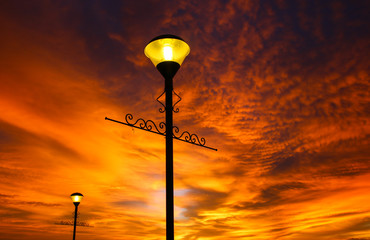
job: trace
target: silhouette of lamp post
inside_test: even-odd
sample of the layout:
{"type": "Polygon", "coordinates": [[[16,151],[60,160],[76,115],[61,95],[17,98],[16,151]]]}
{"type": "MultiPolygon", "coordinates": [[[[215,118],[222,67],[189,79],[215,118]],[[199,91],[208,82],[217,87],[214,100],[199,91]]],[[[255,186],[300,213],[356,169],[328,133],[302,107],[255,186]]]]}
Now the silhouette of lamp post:
{"type": "Polygon", "coordinates": [[[186,56],[190,53],[190,47],[181,38],[171,35],[162,35],[155,38],[145,47],[144,52],[145,54],[152,62],[165,79],[165,100],[166,138],[165,136],[166,142],[166,234],[167,240],[174,239],[174,197],[173,174],[173,104],[172,100],[173,84],[173,78],[179,69],[186,56]]]}
{"type": "Polygon", "coordinates": [[[70,196],[72,200],[74,205],[75,205],[74,224],[73,239],[74,240],[75,240],[76,230],[77,214],[78,210],[78,206],[82,200],[83,199],[83,195],[80,193],[72,193],[74,194],[70,194],[72,195],[70,196]]]}
{"type": "Polygon", "coordinates": [[[134,122],[132,114],[126,114],[125,118],[126,122],[123,122],[112,119],[106,117],[105,119],[139,129],[165,136],[166,142],[166,240],[174,240],[174,195],[173,172],[173,139],[179,140],[185,142],[217,151],[217,149],[205,146],[205,138],[200,138],[195,134],[191,134],[186,131],[180,134],[179,128],[173,125],[173,112],[177,113],[180,110],[174,106],[181,101],[181,97],[173,91],[173,78],[179,69],[185,58],[190,52],[190,48],[186,42],[178,36],[167,34],[165,35],[161,35],[151,40],[144,50],[145,55],[149,58],[157,69],[165,79],[165,91],[156,99],[164,108],[159,109],[160,113],[165,113],[165,123],[161,121],[158,126],[151,120],[145,120],[141,118],[134,122]],[[173,93],[180,99],[173,104],[173,93]],[[165,93],[165,105],[159,100],[165,93]]]}

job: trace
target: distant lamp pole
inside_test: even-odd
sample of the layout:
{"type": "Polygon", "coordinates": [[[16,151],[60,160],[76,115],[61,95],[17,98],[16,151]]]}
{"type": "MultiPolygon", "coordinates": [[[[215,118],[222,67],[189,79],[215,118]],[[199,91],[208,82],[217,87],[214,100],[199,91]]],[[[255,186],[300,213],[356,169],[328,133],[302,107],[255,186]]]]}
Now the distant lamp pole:
{"type": "Polygon", "coordinates": [[[186,131],[180,134],[179,128],[173,125],[173,112],[177,113],[180,109],[174,107],[182,98],[173,91],[173,78],[179,69],[186,56],[190,53],[190,48],[186,42],[178,36],[168,34],[159,36],[151,40],[144,50],[145,55],[149,58],[157,69],[165,79],[165,90],[156,100],[165,108],[158,109],[161,113],[165,112],[165,118],[166,122],[159,122],[158,128],[153,121],[149,120],[139,119],[135,122],[132,121],[134,117],[130,114],[127,114],[125,118],[126,122],[123,122],[112,119],[106,117],[105,119],[132,127],[140,129],[161,135],[164,135],[166,140],[166,240],[174,240],[174,195],[173,172],[173,138],[185,142],[217,151],[217,149],[205,146],[205,138],[200,138],[195,134],[191,134],[186,131]],[[174,105],[172,95],[173,94],[180,98],[174,105]],[[165,93],[165,105],[159,100],[163,95],[165,93]]]}
{"type": "Polygon", "coordinates": [[[74,224],[73,239],[74,240],[75,240],[76,230],[77,214],[78,210],[78,206],[82,200],[83,199],[83,195],[80,193],[72,193],[74,194],[70,194],[72,195],[70,196],[72,200],[74,205],[75,205],[74,224]]]}

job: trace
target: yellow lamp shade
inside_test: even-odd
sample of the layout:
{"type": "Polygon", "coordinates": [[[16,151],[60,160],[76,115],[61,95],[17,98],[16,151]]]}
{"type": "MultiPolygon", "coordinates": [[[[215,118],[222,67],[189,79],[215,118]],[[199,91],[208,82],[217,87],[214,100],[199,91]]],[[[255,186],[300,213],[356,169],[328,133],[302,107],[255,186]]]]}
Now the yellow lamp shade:
{"type": "Polygon", "coordinates": [[[70,194],[72,195],[70,196],[72,200],[74,203],[78,203],[82,201],[83,197],[84,196],[80,193],[72,193],[74,194],[70,194]]]}
{"type": "Polygon", "coordinates": [[[145,47],[144,51],[145,55],[149,58],[156,67],[160,63],[168,61],[175,62],[181,65],[185,58],[190,52],[190,48],[187,43],[182,40],[181,38],[174,35],[162,35],[155,38],[145,47]]]}

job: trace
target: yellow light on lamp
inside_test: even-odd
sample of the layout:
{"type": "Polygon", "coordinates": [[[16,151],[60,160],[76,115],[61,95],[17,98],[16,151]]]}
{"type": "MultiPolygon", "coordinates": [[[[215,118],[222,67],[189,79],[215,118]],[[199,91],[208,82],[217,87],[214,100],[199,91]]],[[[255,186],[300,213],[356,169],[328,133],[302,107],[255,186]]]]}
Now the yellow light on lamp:
{"type": "Polygon", "coordinates": [[[173,50],[171,46],[164,46],[163,49],[164,60],[169,61],[171,61],[173,58],[173,50]]]}
{"type": "Polygon", "coordinates": [[[84,196],[80,193],[72,193],[74,194],[70,194],[72,195],[70,196],[74,204],[75,203],[80,203],[82,200],[84,196]]]}
{"type": "Polygon", "coordinates": [[[145,47],[144,51],[145,55],[149,58],[156,67],[159,63],[169,61],[175,62],[181,65],[185,58],[190,52],[190,48],[188,44],[181,39],[181,38],[174,35],[162,35],[155,38],[145,47]]]}

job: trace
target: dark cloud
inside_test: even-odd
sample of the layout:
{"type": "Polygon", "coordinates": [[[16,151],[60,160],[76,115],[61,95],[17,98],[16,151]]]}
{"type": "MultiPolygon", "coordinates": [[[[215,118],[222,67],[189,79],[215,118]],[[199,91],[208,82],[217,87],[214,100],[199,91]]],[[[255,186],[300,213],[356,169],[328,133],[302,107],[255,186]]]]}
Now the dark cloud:
{"type": "Polygon", "coordinates": [[[30,132],[25,129],[23,129],[9,123],[0,120],[0,144],[2,152],[12,151],[11,149],[16,147],[18,148],[23,146],[27,144],[31,144],[39,147],[53,150],[55,154],[66,155],[69,157],[74,158],[79,157],[78,153],[64,144],[55,139],[45,136],[30,132]]]}
{"type": "Polygon", "coordinates": [[[366,174],[369,170],[369,159],[363,157],[368,151],[364,143],[368,142],[366,137],[354,140],[352,139],[341,140],[333,142],[324,147],[321,147],[313,151],[291,153],[286,155],[287,151],[285,150],[280,151],[273,154],[272,158],[274,161],[268,174],[276,175],[277,174],[300,172],[304,171],[308,174],[312,174],[326,176],[352,176],[362,174],[366,174]],[[356,150],[354,151],[354,145],[356,145],[356,150]]]}
{"type": "Polygon", "coordinates": [[[269,186],[265,189],[261,189],[260,193],[250,202],[242,202],[232,207],[236,209],[263,209],[272,207],[280,205],[289,204],[296,202],[307,201],[312,199],[311,194],[306,194],[311,191],[308,186],[303,183],[299,182],[291,182],[269,186]],[[288,191],[293,191],[296,190],[300,190],[292,194],[288,191]],[[302,196],[303,190],[308,191],[303,195],[307,196],[302,196]]]}
{"type": "Polygon", "coordinates": [[[128,208],[133,207],[145,208],[149,206],[148,205],[146,202],[140,201],[118,201],[120,202],[115,202],[113,203],[119,206],[128,208]]]}
{"type": "Polygon", "coordinates": [[[13,195],[0,194],[0,201],[2,205],[29,205],[39,207],[56,207],[61,206],[61,204],[51,203],[35,201],[25,201],[19,200],[19,196],[13,195]]]}
{"type": "Polygon", "coordinates": [[[215,210],[224,202],[227,197],[227,194],[220,192],[209,190],[197,188],[192,187],[186,194],[186,196],[193,200],[191,205],[184,206],[186,209],[185,213],[184,211],[184,216],[190,218],[203,218],[199,214],[200,211],[209,210],[215,210]]]}
{"type": "Polygon", "coordinates": [[[1,217],[3,220],[7,219],[8,220],[25,219],[31,216],[32,214],[32,212],[21,209],[15,207],[11,207],[2,203],[1,207],[0,208],[2,210],[1,217]]]}
{"type": "Polygon", "coordinates": [[[369,240],[370,238],[350,238],[347,240],[369,240]]]}

